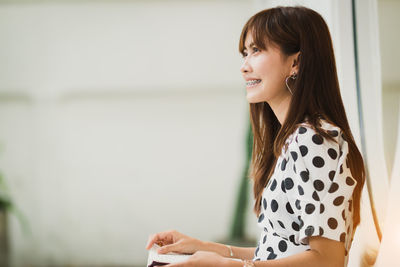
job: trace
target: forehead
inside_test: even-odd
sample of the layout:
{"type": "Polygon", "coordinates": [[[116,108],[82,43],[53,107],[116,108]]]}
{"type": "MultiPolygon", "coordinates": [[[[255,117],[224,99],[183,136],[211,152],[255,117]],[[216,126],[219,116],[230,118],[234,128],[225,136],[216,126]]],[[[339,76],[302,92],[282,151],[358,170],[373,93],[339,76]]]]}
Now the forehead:
{"type": "Polygon", "coordinates": [[[244,44],[245,48],[244,46],[245,51],[248,47],[249,48],[254,45],[252,33],[250,31],[246,36],[244,44]]]}

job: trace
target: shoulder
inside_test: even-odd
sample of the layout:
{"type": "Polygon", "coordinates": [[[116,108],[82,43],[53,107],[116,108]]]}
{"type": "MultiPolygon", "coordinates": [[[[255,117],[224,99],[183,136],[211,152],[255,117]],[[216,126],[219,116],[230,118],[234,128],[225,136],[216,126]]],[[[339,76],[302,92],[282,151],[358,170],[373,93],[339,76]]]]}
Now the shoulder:
{"type": "Polygon", "coordinates": [[[311,146],[315,147],[324,146],[334,146],[334,144],[340,145],[344,141],[342,137],[342,132],[341,128],[321,118],[320,122],[321,126],[320,127],[321,130],[329,135],[334,140],[330,140],[319,133],[315,127],[307,122],[304,122],[298,125],[293,133],[288,140],[289,143],[295,143],[299,146],[303,145],[304,146],[311,146]]]}
{"type": "Polygon", "coordinates": [[[289,144],[289,153],[288,157],[292,158],[297,172],[304,183],[309,182],[315,190],[322,196],[340,189],[339,191],[347,198],[349,198],[357,181],[352,176],[351,171],[347,163],[347,158],[349,151],[349,147],[347,142],[343,137],[343,131],[337,126],[326,121],[321,120],[321,129],[325,132],[332,138],[332,140],[322,136],[314,127],[306,123],[300,125],[293,134],[293,138],[289,144]]]}
{"type": "Polygon", "coordinates": [[[307,122],[299,124],[295,131],[293,133],[288,139],[288,152],[297,159],[297,157],[301,158],[305,165],[308,167],[319,169],[331,168],[339,164],[346,158],[348,151],[348,146],[342,135],[342,130],[337,126],[322,119],[320,121],[320,132],[307,122]],[[325,135],[321,134],[321,130],[325,135]]]}

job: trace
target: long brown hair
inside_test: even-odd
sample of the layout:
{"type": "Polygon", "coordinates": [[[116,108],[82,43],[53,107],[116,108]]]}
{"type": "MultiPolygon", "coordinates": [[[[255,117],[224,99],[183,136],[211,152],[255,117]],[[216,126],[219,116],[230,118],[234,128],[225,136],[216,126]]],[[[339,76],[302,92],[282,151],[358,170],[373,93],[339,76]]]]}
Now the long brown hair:
{"type": "Polygon", "coordinates": [[[255,44],[259,49],[266,50],[271,43],[278,46],[284,57],[292,55],[300,51],[297,78],[291,86],[293,93],[291,103],[285,120],[282,126],[267,102],[250,103],[250,116],[253,134],[253,148],[250,172],[249,176],[254,182],[253,190],[255,199],[254,212],[259,216],[263,190],[271,176],[277,160],[288,137],[307,116],[310,125],[321,135],[329,140],[335,141],[332,136],[324,131],[319,123],[321,118],[341,128],[343,132],[343,137],[349,144],[349,153],[347,159],[347,164],[357,184],[353,192],[353,225],[355,230],[360,221],[360,198],[365,179],[365,172],[363,158],[356,145],[350,129],[340,92],[332,41],[328,27],[321,15],[311,9],[302,6],[288,7],[279,6],[258,12],[250,18],[244,26],[240,36],[239,47],[240,53],[244,54],[246,35],[251,33],[255,44]]]}

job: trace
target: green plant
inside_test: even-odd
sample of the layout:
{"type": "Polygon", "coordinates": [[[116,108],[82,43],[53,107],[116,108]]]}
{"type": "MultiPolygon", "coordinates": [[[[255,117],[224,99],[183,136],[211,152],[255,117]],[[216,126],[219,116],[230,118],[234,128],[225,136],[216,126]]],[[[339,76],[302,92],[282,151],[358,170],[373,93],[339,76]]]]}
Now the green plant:
{"type": "Polygon", "coordinates": [[[23,214],[12,201],[11,197],[10,197],[8,188],[5,182],[4,176],[0,171],[0,211],[4,211],[7,213],[12,213],[16,216],[20,223],[23,231],[24,233],[28,233],[30,232],[28,223],[24,215],[23,214]]]}
{"type": "Polygon", "coordinates": [[[8,196],[8,191],[5,183],[3,174],[0,171],[0,210],[8,210],[12,207],[12,203],[9,194],[8,196]]]}

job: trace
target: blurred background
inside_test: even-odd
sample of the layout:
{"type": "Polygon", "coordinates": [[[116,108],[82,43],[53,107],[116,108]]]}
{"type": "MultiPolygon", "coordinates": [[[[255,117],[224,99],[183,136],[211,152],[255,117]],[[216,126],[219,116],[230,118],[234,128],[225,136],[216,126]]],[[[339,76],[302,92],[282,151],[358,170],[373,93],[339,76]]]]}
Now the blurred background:
{"type": "Polygon", "coordinates": [[[384,0],[265,1],[257,0],[27,0],[13,1],[0,0],[0,183],[0,266],[145,266],[147,259],[146,243],[149,235],[161,231],[173,229],[203,240],[245,244],[255,247],[259,233],[253,208],[252,185],[244,175],[248,161],[248,140],[249,116],[244,82],[239,71],[242,61],[238,46],[240,32],[247,19],[260,10],[279,5],[305,5],[319,12],[327,21],[333,39],[342,95],[353,133],[363,152],[369,172],[370,190],[364,189],[362,204],[362,223],[356,235],[348,266],[363,266],[366,252],[370,256],[372,265],[376,255],[381,258],[381,266],[396,266],[383,263],[394,256],[388,248],[400,248],[400,230],[388,222],[398,219],[386,215],[397,201],[393,197],[400,194],[400,185],[393,183],[400,179],[399,103],[400,95],[400,54],[398,50],[400,0],[384,0]],[[383,234],[382,245],[387,244],[388,250],[378,252],[380,245],[379,231],[383,234]]]}

